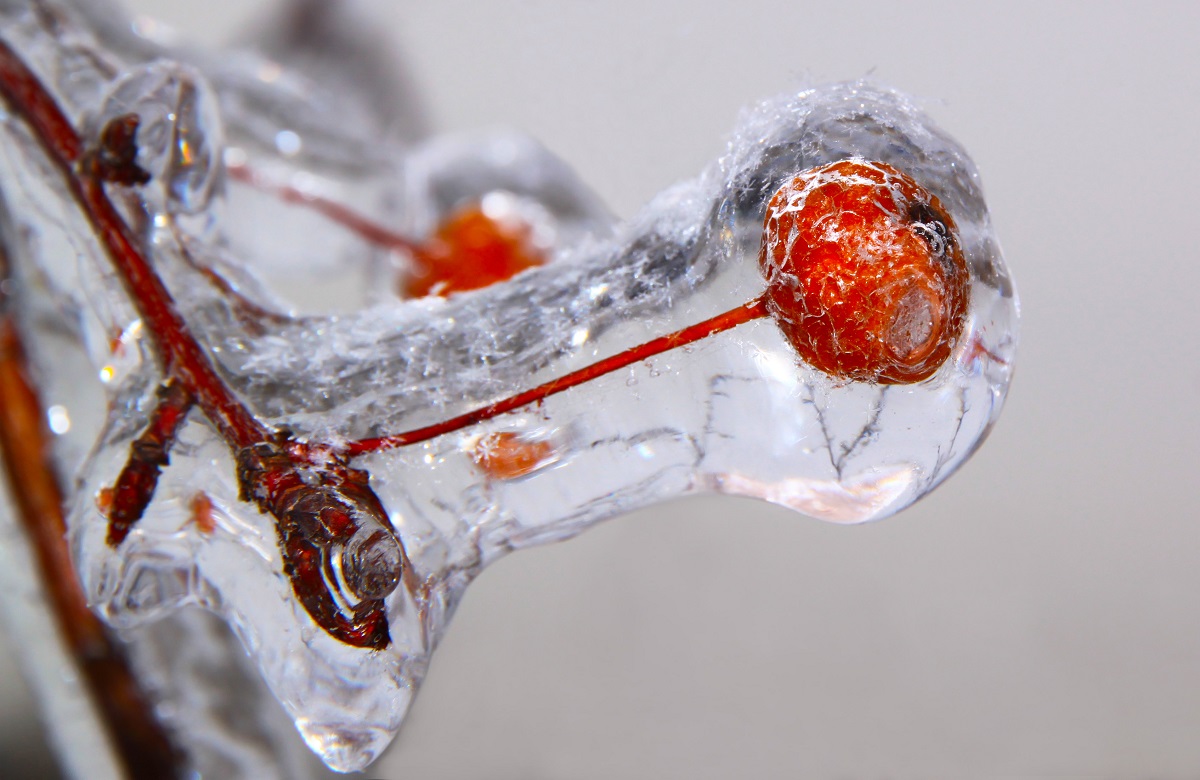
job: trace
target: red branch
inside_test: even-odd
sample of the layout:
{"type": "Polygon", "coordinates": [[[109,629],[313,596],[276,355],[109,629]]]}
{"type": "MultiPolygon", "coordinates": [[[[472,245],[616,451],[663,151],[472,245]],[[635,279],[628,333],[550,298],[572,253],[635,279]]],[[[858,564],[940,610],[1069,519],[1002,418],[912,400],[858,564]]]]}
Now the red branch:
{"type": "Polygon", "coordinates": [[[108,505],[109,528],[107,542],[115,548],[125,539],[133,525],[141,518],[153,495],[161,469],[169,464],[169,452],[194,402],[191,393],[178,382],[169,379],[159,387],[157,401],[145,430],[132,442],[130,456],[112,489],[102,492],[101,504],[108,505]]]}
{"type": "MultiPolygon", "coordinates": [[[[261,423],[220,378],[213,363],[190,330],[134,234],[104,191],[104,180],[136,182],[140,177],[135,169],[137,116],[118,117],[101,131],[100,146],[87,151],[73,125],[38,78],[7,44],[0,40],[0,92],[14,113],[23,118],[91,225],[147,327],[167,381],[175,383],[191,397],[230,448],[238,462],[241,495],[274,517],[286,573],[298,598],[315,622],[333,636],[353,646],[380,649],[390,642],[383,598],[400,579],[404,553],[388,518],[361,473],[338,459],[317,465],[304,459],[305,447],[289,447],[287,437],[261,423]],[[364,535],[371,546],[358,558],[341,561],[346,581],[363,584],[358,592],[333,594],[337,580],[328,576],[332,557],[354,540],[362,547],[364,535]],[[331,526],[325,520],[335,516],[349,519],[331,526]],[[337,604],[352,603],[349,616],[337,604]],[[248,457],[251,452],[270,455],[248,457]]],[[[157,478],[134,451],[117,485],[135,483],[140,490],[127,491],[133,511],[148,504],[157,478]]],[[[118,544],[137,515],[114,522],[112,540],[118,544]]],[[[151,420],[151,428],[138,439],[160,438],[153,428],[161,421],[151,420]]],[[[155,444],[164,463],[169,439],[155,444]]]]}
{"type": "Polygon", "coordinates": [[[213,365],[180,315],[172,297],[148,260],[138,247],[138,241],[105,192],[101,180],[78,177],[75,167],[83,155],[83,144],[74,127],[38,79],[7,44],[0,40],[0,91],[16,111],[23,116],[50,159],[59,169],[68,188],[85,213],[97,236],[129,290],[162,359],[164,375],[177,377],[194,393],[198,404],[223,437],[233,446],[244,447],[269,439],[272,434],[233,394],[219,377],[213,365]]]}

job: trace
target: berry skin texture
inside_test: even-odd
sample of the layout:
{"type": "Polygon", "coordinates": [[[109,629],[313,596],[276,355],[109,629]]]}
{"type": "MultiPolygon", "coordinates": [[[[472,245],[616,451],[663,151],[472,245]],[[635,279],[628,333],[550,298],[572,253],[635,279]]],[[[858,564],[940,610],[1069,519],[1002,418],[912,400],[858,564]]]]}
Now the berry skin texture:
{"type": "Polygon", "coordinates": [[[948,358],[964,332],[969,299],[970,278],[955,224],[938,199],[907,175],[886,164],[853,158],[805,171],[779,189],[767,206],[760,266],[767,281],[767,306],[784,334],[805,362],[835,378],[884,384],[910,384],[929,378],[948,358]]]}

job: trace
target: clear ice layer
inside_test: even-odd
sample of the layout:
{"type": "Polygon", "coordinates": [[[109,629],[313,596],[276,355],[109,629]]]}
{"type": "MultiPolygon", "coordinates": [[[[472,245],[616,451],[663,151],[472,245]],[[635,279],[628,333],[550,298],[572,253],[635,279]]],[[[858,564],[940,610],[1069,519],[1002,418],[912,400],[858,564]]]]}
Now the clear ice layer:
{"type": "MultiPolygon", "coordinates": [[[[27,239],[16,276],[47,402],[79,422],[60,435],[60,459],[75,478],[69,517],[71,547],[94,607],[145,649],[136,654],[150,679],[165,679],[162,619],[200,632],[183,607],[200,607],[223,617],[311,748],[337,771],[363,769],[393,740],[463,590],[485,565],[515,549],[571,537],[600,520],[674,497],[705,491],[759,497],[819,519],[848,524],[892,515],[928,493],[969,457],[997,418],[1010,379],[1018,316],[1015,292],[995,238],[975,167],[964,151],[902,94],[861,82],[828,86],[764,102],[744,117],[723,157],[696,178],[669,189],[620,227],[562,163],[519,134],[433,140],[411,148],[350,135],[325,112],[316,86],[247,55],[226,62],[101,28],[66,6],[56,27],[17,3],[8,3],[0,35],[27,59],[80,128],[94,137],[107,119],[134,110],[141,118],[138,164],[154,177],[146,188],[109,188],[221,376],[261,421],[300,440],[339,448],[454,418],[758,299],[766,285],[759,263],[766,205],[778,188],[803,171],[850,157],[882,162],[902,171],[936,196],[956,224],[970,277],[965,330],[935,374],[915,384],[879,384],[834,378],[804,363],[771,317],[762,317],[640,361],[524,407],[409,445],[357,456],[404,546],[412,570],[385,601],[391,642],[380,651],[351,647],[322,630],[294,596],[271,517],[240,498],[236,455],[198,409],[184,423],[148,509],[121,546],[110,547],[99,496],[114,483],[148,417],[162,378],[152,336],[89,226],[19,117],[4,113],[0,177],[7,211],[27,239]],[[395,278],[409,259],[272,192],[226,175],[228,165],[248,166],[277,184],[350,208],[411,237],[426,235],[460,203],[497,194],[522,199],[550,233],[552,262],[497,286],[444,298],[399,301],[395,278]]],[[[224,710],[176,685],[158,687],[195,762],[234,776],[279,776],[269,757],[270,738],[223,720],[224,710]]],[[[171,678],[220,688],[212,651],[171,660],[171,678]]]]}

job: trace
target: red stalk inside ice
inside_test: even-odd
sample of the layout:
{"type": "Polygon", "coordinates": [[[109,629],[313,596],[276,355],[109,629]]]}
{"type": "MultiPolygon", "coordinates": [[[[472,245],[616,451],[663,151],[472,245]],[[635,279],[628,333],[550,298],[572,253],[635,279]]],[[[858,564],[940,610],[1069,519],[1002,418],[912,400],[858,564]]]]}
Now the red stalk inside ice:
{"type": "Polygon", "coordinates": [[[346,448],[350,456],[418,443],[470,426],[545,399],[632,364],[766,316],[772,317],[802,360],[837,378],[884,383],[912,383],[927,378],[946,361],[965,326],[969,276],[953,223],[937,199],[908,176],[883,163],[851,159],[805,171],[779,189],[766,208],[760,264],[768,286],[761,297],[709,319],[636,346],[531,389],[458,416],[411,431],[353,442],[346,448]]]}

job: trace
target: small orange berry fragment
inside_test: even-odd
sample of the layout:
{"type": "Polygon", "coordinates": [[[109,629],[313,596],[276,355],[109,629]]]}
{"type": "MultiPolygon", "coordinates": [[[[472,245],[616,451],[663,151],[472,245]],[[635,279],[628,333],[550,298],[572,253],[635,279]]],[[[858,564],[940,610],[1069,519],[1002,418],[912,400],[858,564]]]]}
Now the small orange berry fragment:
{"type": "Polygon", "coordinates": [[[115,491],[110,487],[103,487],[98,492],[96,498],[96,505],[100,512],[107,518],[115,502],[115,491]]]}
{"type": "Polygon", "coordinates": [[[203,492],[197,492],[190,501],[190,507],[193,521],[202,534],[209,535],[216,530],[216,522],[213,516],[213,505],[211,499],[203,492]]]}
{"type": "Polygon", "coordinates": [[[457,292],[482,288],[509,279],[527,268],[543,265],[546,261],[545,253],[533,241],[533,226],[518,214],[505,214],[495,218],[487,214],[480,205],[472,205],[457,211],[441,224],[433,236],[415,252],[413,262],[414,268],[402,282],[402,291],[407,297],[444,296],[457,292]]]}
{"type": "Polygon", "coordinates": [[[760,265],[768,283],[767,300],[772,316],[805,362],[834,377],[887,384],[914,383],[929,377],[945,362],[964,331],[969,295],[969,275],[955,224],[938,199],[905,174],[885,163],[848,159],[803,172],[776,192],[767,208],[760,265]]]}
{"type": "Polygon", "coordinates": [[[473,462],[491,479],[510,480],[525,476],[550,463],[554,459],[555,451],[552,444],[545,440],[530,440],[510,431],[486,434],[475,445],[470,455],[473,462]]]}

